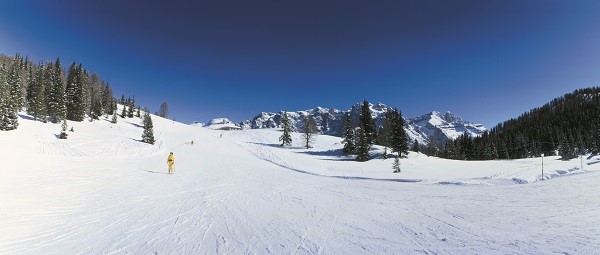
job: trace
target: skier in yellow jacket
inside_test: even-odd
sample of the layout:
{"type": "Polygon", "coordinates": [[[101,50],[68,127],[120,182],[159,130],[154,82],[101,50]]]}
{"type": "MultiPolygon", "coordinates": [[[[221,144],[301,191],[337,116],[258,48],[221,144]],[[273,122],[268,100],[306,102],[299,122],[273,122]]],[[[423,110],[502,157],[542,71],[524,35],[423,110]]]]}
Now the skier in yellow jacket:
{"type": "Polygon", "coordinates": [[[173,174],[174,172],[174,166],[175,158],[172,151],[170,154],[167,159],[168,168],[168,172],[169,174],[173,174]]]}

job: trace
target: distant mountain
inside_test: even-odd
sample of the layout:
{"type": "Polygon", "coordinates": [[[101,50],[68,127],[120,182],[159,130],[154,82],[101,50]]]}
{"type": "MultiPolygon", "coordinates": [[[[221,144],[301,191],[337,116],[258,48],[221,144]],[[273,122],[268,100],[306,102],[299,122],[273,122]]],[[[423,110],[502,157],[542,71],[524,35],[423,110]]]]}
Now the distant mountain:
{"type": "MultiPolygon", "coordinates": [[[[416,117],[407,119],[405,129],[407,132],[410,144],[416,139],[420,144],[426,144],[430,139],[437,143],[442,143],[450,139],[454,139],[466,132],[471,137],[478,136],[487,130],[483,125],[465,121],[449,112],[442,114],[434,110],[433,112],[416,117]]],[[[358,123],[359,116],[362,103],[357,103],[350,109],[345,111],[332,108],[325,108],[319,107],[302,111],[287,112],[294,131],[300,131],[304,124],[304,119],[306,115],[312,115],[317,124],[318,133],[336,136],[341,136],[343,128],[343,117],[346,112],[350,112],[351,120],[354,123],[358,123]]],[[[238,125],[246,129],[279,128],[281,123],[281,112],[276,113],[270,112],[263,112],[250,120],[246,120],[238,125]]],[[[390,108],[380,102],[379,104],[370,104],[371,113],[377,126],[381,125],[384,113],[390,108]]]]}
{"type": "Polygon", "coordinates": [[[211,120],[207,123],[202,123],[197,121],[192,123],[191,125],[196,126],[204,127],[212,129],[221,129],[231,127],[240,127],[226,118],[216,118],[211,120]]]}
{"type": "Polygon", "coordinates": [[[427,137],[428,139],[432,139],[437,142],[441,142],[458,138],[461,134],[467,133],[471,137],[481,136],[487,129],[481,124],[477,124],[465,121],[450,112],[442,113],[435,111],[430,112],[430,113],[408,119],[407,122],[408,129],[418,134],[423,137],[427,137]]]}

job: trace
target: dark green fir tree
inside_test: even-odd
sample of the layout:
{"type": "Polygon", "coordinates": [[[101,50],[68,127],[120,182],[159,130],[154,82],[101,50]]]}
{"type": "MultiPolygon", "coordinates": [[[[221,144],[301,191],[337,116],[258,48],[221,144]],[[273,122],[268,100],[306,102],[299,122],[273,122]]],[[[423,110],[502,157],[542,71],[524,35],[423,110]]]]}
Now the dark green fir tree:
{"type": "Polygon", "coordinates": [[[2,64],[0,64],[0,130],[7,131],[16,129],[18,126],[18,116],[11,93],[11,90],[6,78],[7,76],[7,72],[6,67],[2,64]]]}
{"type": "Polygon", "coordinates": [[[85,109],[83,76],[83,69],[81,65],[76,65],[74,61],[70,66],[67,81],[65,93],[65,103],[67,111],[67,119],[75,121],[82,121],[85,116],[85,109]]]}
{"type": "Polygon", "coordinates": [[[45,87],[46,83],[44,79],[45,75],[44,69],[40,68],[34,73],[33,69],[29,69],[31,79],[29,79],[29,83],[27,97],[27,103],[28,105],[27,112],[34,117],[34,120],[41,120],[46,123],[47,110],[46,105],[45,87]]]}
{"type": "Polygon", "coordinates": [[[346,155],[354,154],[356,149],[355,144],[355,136],[354,127],[351,125],[350,112],[346,112],[344,118],[344,125],[343,138],[342,142],[344,146],[342,150],[343,154],[346,155]]]}
{"type": "Polygon", "coordinates": [[[365,100],[361,108],[361,112],[359,120],[359,125],[356,148],[357,160],[363,162],[369,160],[369,152],[372,146],[377,139],[376,134],[376,129],[374,121],[371,115],[370,104],[365,100]]]}
{"type": "Polygon", "coordinates": [[[153,131],[153,125],[152,120],[150,115],[147,111],[144,116],[143,123],[143,128],[144,128],[142,136],[142,142],[150,144],[154,144],[155,141],[153,131]]]}
{"type": "Polygon", "coordinates": [[[286,111],[283,111],[281,115],[281,126],[283,130],[281,131],[283,132],[279,139],[282,143],[282,147],[286,146],[290,146],[292,142],[291,134],[290,133],[292,132],[288,117],[286,111]]]}

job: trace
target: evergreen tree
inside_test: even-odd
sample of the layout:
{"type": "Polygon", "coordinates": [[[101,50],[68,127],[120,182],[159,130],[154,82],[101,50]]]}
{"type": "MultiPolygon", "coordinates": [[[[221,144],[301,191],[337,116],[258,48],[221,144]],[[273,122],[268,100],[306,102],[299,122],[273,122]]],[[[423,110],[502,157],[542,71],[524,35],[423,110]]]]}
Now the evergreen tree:
{"type": "Polygon", "coordinates": [[[377,132],[374,120],[372,117],[370,110],[370,104],[365,100],[363,103],[361,110],[360,122],[362,127],[365,131],[366,138],[369,145],[374,145],[377,140],[377,132]]]}
{"type": "Polygon", "coordinates": [[[167,102],[162,102],[159,109],[159,116],[164,118],[168,118],[169,112],[169,107],[167,102]]]}
{"type": "Polygon", "coordinates": [[[129,105],[129,109],[127,115],[128,118],[132,118],[134,117],[135,105],[135,98],[133,95],[133,97],[130,101],[128,107],[129,105]]]}
{"type": "Polygon", "coordinates": [[[127,114],[127,112],[126,105],[128,104],[123,104],[122,107],[123,105],[122,111],[120,116],[121,118],[125,118],[127,114]]]}
{"type": "Polygon", "coordinates": [[[144,116],[143,122],[144,130],[142,136],[142,142],[152,144],[154,144],[155,141],[153,131],[153,125],[152,120],[150,115],[147,111],[144,116]]]}
{"type": "Polygon", "coordinates": [[[358,127],[357,129],[356,142],[356,160],[362,162],[369,160],[369,156],[370,146],[367,141],[367,137],[366,133],[362,127],[358,127]]]}
{"type": "Polygon", "coordinates": [[[7,72],[6,68],[4,64],[0,64],[0,130],[7,131],[16,129],[18,126],[18,117],[12,96],[10,87],[7,81],[7,72]]]}
{"type": "Polygon", "coordinates": [[[429,139],[425,148],[425,152],[424,153],[429,156],[439,156],[439,151],[438,147],[434,141],[432,140],[434,139],[429,139]]]}
{"type": "Polygon", "coordinates": [[[287,145],[291,145],[292,141],[291,134],[290,134],[292,130],[290,125],[286,110],[281,115],[281,126],[283,130],[283,133],[279,139],[282,143],[282,147],[287,145]]]}
{"type": "Polygon", "coordinates": [[[415,139],[412,145],[412,147],[411,151],[418,152],[420,151],[419,143],[418,143],[417,139],[415,139]]]}
{"type": "Polygon", "coordinates": [[[107,84],[103,83],[102,96],[102,105],[104,114],[113,115],[116,108],[114,106],[116,103],[113,94],[112,88],[107,84]]]}
{"type": "Polygon", "coordinates": [[[373,143],[375,142],[376,138],[376,130],[374,122],[370,111],[370,107],[369,103],[365,100],[361,108],[361,112],[359,120],[359,124],[356,149],[357,161],[363,162],[369,160],[369,152],[373,143]]]}
{"type": "Polygon", "coordinates": [[[393,151],[397,153],[400,158],[404,152],[406,155],[408,152],[408,146],[407,137],[406,133],[404,129],[404,120],[401,113],[398,109],[394,108],[391,112],[390,117],[392,131],[391,132],[391,146],[393,151]]]}
{"type": "Polygon", "coordinates": [[[111,123],[116,124],[117,122],[117,114],[115,110],[114,113],[113,112],[111,123]]]}
{"type": "Polygon", "coordinates": [[[305,145],[307,149],[310,148],[310,143],[312,143],[314,136],[317,132],[316,124],[315,120],[312,115],[306,115],[304,120],[303,133],[303,140],[305,141],[305,145]]]}
{"type": "Polygon", "coordinates": [[[83,71],[81,65],[76,65],[74,61],[70,66],[67,81],[65,93],[65,103],[67,111],[67,119],[75,121],[82,121],[85,116],[85,109],[83,76],[83,71]]]}
{"type": "MultiPolygon", "coordinates": [[[[47,115],[45,90],[46,84],[44,77],[45,77],[45,70],[41,68],[33,75],[33,69],[30,69],[30,74],[33,78],[29,81],[27,100],[28,105],[27,112],[34,117],[34,121],[39,119],[46,122],[46,117],[47,115]]],[[[46,65],[50,68],[53,67],[50,65],[46,65]]]]}
{"type": "Polygon", "coordinates": [[[66,132],[67,130],[67,124],[66,119],[63,119],[63,122],[61,126],[61,132],[59,136],[59,139],[67,139],[68,135],[66,132]]]}
{"type": "Polygon", "coordinates": [[[572,159],[576,157],[575,149],[569,138],[566,134],[559,134],[560,139],[559,154],[560,155],[562,160],[568,160],[572,159]]]}
{"type": "Polygon", "coordinates": [[[344,155],[347,155],[354,154],[356,149],[355,146],[354,128],[352,127],[350,119],[350,112],[346,112],[345,114],[344,121],[344,129],[343,136],[344,138],[342,142],[344,145],[343,150],[342,150],[344,155]]]}
{"type": "Polygon", "coordinates": [[[141,109],[139,108],[142,108],[138,105],[136,113],[136,117],[140,118],[141,116],[141,109]]]}
{"type": "Polygon", "coordinates": [[[383,117],[381,121],[381,126],[379,130],[378,137],[378,144],[385,147],[384,148],[383,159],[387,159],[388,157],[388,149],[391,145],[392,130],[393,130],[390,116],[392,112],[388,109],[383,115],[383,117]]]}
{"type": "Polygon", "coordinates": [[[99,77],[95,72],[89,80],[89,95],[88,97],[90,101],[90,107],[88,115],[90,116],[90,121],[95,119],[99,119],[105,112],[106,114],[104,103],[104,87],[101,82],[99,77]]]}
{"type": "Polygon", "coordinates": [[[392,167],[394,171],[392,172],[397,173],[401,172],[401,167],[400,162],[398,157],[397,156],[394,160],[392,167]]]}
{"type": "Polygon", "coordinates": [[[92,115],[91,110],[92,112],[92,98],[98,95],[93,94],[90,77],[87,71],[83,68],[81,64],[78,65],[79,73],[79,83],[81,87],[82,109],[81,120],[83,120],[87,113],[90,117],[92,115]]]}
{"type": "Polygon", "coordinates": [[[64,75],[60,61],[61,60],[57,58],[52,68],[48,67],[44,68],[45,82],[46,86],[45,87],[46,95],[47,113],[53,123],[57,123],[66,117],[65,90],[66,83],[65,85],[64,75]]]}
{"type": "Polygon", "coordinates": [[[19,64],[19,60],[15,59],[12,64],[8,72],[7,81],[10,91],[10,98],[12,107],[15,112],[19,112],[23,106],[23,99],[21,91],[21,81],[19,64]]]}

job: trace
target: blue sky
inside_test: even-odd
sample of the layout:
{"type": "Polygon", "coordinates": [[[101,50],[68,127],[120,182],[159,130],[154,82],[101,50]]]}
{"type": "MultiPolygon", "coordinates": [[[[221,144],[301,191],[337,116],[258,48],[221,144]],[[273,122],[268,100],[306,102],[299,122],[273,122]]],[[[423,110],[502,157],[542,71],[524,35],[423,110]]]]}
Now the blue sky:
{"type": "Polygon", "coordinates": [[[227,117],[235,121],[248,119],[263,111],[302,110],[318,106],[345,109],[365,99],[374,103],[380,102],[400,108],[407,118],[433,111],[450,111],[466,119],[490,127],[578,88],[600,85],[600,1],[517,0],[401,1],[261,1],[85,1],[67,0],[45,1],[0,1],[0,52],[10,55],[20,53],[38,61],[60,58],[65,66],[74,61],[80,62],[89,70],[97,73],[114,88],[115,96],[135,95],[137,101],[155,111],[163,100],[169,102],[172,117],[184,122],[207,121],[216,117],[227,117]]]}

